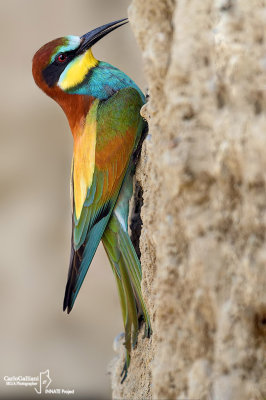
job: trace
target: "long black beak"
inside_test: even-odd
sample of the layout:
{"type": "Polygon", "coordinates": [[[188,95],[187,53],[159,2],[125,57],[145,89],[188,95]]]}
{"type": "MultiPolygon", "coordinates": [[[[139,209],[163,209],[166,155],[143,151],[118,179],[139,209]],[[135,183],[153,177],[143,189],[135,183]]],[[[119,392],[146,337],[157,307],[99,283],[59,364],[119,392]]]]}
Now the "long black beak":
{"type": "Polygon", "coordinates": [[[128,19],[124,18],[104,25],[97,28],[81,36],[81,44],[77,51],[78,55],[82,53],[86,50],[91,47],[102,38],[109,33],[123,25],[127,23],[128,23],[128,19]]]}

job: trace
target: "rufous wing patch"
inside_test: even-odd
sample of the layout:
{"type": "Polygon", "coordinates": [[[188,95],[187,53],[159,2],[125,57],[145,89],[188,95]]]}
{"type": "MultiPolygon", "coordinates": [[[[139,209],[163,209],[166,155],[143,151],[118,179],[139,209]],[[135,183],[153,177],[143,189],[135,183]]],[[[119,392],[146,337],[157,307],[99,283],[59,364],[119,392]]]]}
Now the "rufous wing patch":
{"type": "Polygon", "coordinates": [[[96,117],[99,101],[97,98],[93,103],[86,117],[84,126],[80,134],[75,135],[74,140],[73,170],[74,199],[76,219],[79,219],[87,194],[88,190],[92,184],[95,165],[96,132],[97,126],[96,117]]]}
{"type": "MultiPolygon", "coordinates": [[[[123,137],[118,135],[107,142],[99,149],[98,143],[97,141],[96,148],[96,153],[95,162],[96,166],[99,170],[108,171],[108,182],[104,185],[103,192],[103,199],[105,200],[113,195],[118,189],[121,183],[121,179],[122,179],[127,166],[128,161],[134,145],[135,135],[135,129],[129,129],[125,133],[123,137]]],[[[102,135],[105,132],[101,132],[102,135]]]]}

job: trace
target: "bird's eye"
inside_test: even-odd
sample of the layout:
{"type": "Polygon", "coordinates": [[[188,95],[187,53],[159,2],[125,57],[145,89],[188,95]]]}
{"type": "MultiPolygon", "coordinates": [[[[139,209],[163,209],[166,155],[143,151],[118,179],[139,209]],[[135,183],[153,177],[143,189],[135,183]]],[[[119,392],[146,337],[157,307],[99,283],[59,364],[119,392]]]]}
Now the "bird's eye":
{"type": "Polygon", "coordinates": [[[57,60],[59,63],[63,63],[66,62],[67,58],[67,55],[63,53],[61,53],[57,56],[57,60]]]}

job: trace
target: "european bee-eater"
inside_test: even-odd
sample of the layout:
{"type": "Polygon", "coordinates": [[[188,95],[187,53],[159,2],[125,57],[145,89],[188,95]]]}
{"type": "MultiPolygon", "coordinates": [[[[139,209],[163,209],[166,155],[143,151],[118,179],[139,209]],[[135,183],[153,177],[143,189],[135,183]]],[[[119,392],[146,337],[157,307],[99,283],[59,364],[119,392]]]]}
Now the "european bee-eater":
{"type": "Polygon", "coordinates": [[[131,347],[136,345],[141,316],[145,321],[145,336],[149,337],[151,330],[149,317],[141,293],[141,266],[128,233],[129,201],[132,195],[133,177],[135,169],[134,155],[147,127],[145,122],[140,115],[140,110],[145,102],[145,97],[137,85],[124,73],[110,64],[95,59],[90,48],[107,34],[128,22],[126,18],[102,26],[82,36],[67,36],[53,40],[40,48],[34,56],[32,69],[35,82],[43,91],[60,105],[67,116],[73,137],[74,145],[71,176],[72,216],[72,231],[70,263],[63,307],[69,314],[73,305],[100,241],[102,241],[116,279],[124,323],[126,356],[122,375],[122,382],[126,377],[129,364],[131,347]]]}

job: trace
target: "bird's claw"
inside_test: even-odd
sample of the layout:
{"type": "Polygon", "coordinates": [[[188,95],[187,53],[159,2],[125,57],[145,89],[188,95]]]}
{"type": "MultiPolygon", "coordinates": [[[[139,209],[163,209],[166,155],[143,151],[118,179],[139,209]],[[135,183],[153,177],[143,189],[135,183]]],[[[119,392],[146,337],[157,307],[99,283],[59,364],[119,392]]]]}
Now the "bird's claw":
{"type": "Polygon", "coordinates": [[[121,383],[122,385],[125,380],[127,376],[128,370],[127,360],[126,359],[121,373],[120,376],[122,379],[121,378],[121,383]]]}

